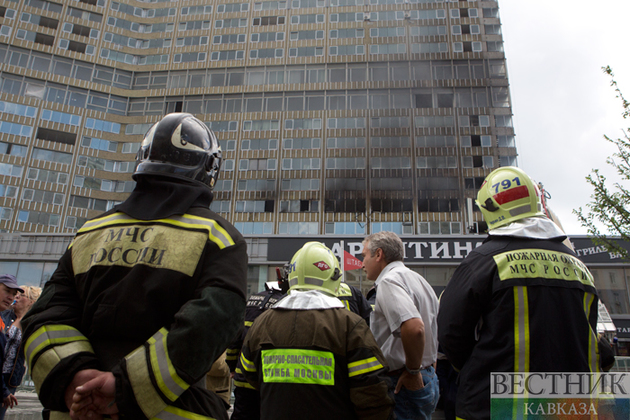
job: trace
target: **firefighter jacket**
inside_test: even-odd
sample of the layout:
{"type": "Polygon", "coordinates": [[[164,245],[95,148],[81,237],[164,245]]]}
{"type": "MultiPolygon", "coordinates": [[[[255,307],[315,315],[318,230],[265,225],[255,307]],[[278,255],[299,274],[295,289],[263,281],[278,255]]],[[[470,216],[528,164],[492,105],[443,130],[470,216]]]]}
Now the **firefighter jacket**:
{"type": "MultiPolygon", "coordinates": [[[[279,301],[286,296],[282,291],[274,288],[270,288],[256,294],[251,295],[248,299],[246,305],[244,323],[236,339],[230,345],[227,350],[226,360],[231,372],[235,372],[242,345],[246,335],[254,321],[260,315],[279,301]]],[[[235,375],[235,381],[240,381],[235,386],[244,386],[246,383],[243,377],[237,378],[238,375],[235,375]]]]}
{"type": "Polygon", "coordinates": [[[249,384],[243,374],[242,366],[238,362],[244,340],[255,319],[287,295],[280,290],[273,288],[267,288],[266,290],[250,296],[246,305],[244,325],[241,332],[228,348],[228,363],[230,370],[234,372],[234,399],[233,410],[231,420],[259,420],[259,397],[257,392],[253,386],[249,384]]]}
{"type": "Polygon", "coordinates": [[[261,420],[278,419],[316,419],[337,420],[368,419],[373,420],[390,418],[394,404],[390,381],[386,375],[387,364],[366,323],[361,317],[347,310],[339,300],[316,290],[306,291],[291,291],[290,295],[258,318],[252,326],[243,346],[240,361],[245,377],[260,393],[260,416],[261,420]]]}
{"type": "Polygon", "coordinates": [[[564,236],[546,239],[536,239],[525,237],[495,236],[491,234],[481,246],[472,251],[456,270],[441,297],[438,319],[439,342],[448,359],[460,373],[456,411],[460,419],[490,419],[490,373],[497,372],[597,372],[599,368],[596,326],[598,307],[598,298],[591,273],[569,248],[562,243],[564,236]]]}
{"type": "Polygon", "coordinates": [[[344,282],[340,283],[337,295],[338,299],[340,299],[347,309],[361,316],[369,324],[370,313],[372,312],[372,308],[369,302],[363,295],[359,289],[344,282]]]}
{"type": "MultiPolygon", "coordinates": [[[[198,385],[215,360],[223,353],[241,325],[244,308],[247,265],[246,243],[238,231],[224,219],[208,209],[209,199],[201,206],[192,206],[184,213],[151,220],[137,218],[115,209],[84,224],[59,262],[58,268],[46,284],[41,296],[24,319],[26,357],[35,386],[44,408],[52,411],[51,418],[69,418],[64,400],[64,391],[78,371],[90,368],[113,372],[116,380],[116,403],[122,419],[227,419],[225,404],[215,394],[198,385]]],[[[157,215],[163,201],[148,204],[145,213],[157,215]]],[[[176,198],[187,186],[176,186],[164,193],[176,198]]],[[[153,194],[149,188],[143,191],[144,196],[159,196],[168,186],[153,194]]],[[[135,205],[121,208],[131,213],[140,209],[135,205]]],[[[132,193],[133,202],[148,203],[132,193]]]]}

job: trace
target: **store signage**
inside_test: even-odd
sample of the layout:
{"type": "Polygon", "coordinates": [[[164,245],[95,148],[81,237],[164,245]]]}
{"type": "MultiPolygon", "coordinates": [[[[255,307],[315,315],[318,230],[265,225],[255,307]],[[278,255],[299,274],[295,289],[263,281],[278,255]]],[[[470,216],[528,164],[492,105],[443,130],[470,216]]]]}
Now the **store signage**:
{"type": "MultiPolygon", "coordinates": [[[[402,237],[405,248],[405,263],[427,263],[456,264],[460,262],[475,248],[481,245],[486,236],[469,235],[457,237],[402,237]]],[[[331,249],[340,259],[344,250],[354,257],[360,258],[363,247],[362,243],[363,237],[327,237],[313,237],[285,238],[269,237],[268,242],[268,261],[275,261],[280,262],[289,261],[295,252],[307,242],[312,241],[322,242],[331,249]]],[[[623,260],[619,254],[607,251],[605,247],[595,244],[587,237],[571,237],[570,239],[580,260],[587,264],[598,263],[624,264],[629,262],[623,260]]],[[[630,251],[630,244],[619,240],[619,244],[630,251]]]]}
{"type": "MultiPolygon", "coordinates": [[[[483,237],[470,237],[464,238],[451,238],[438,240],[431,238],[402,238],[405,249],[405,263],[427,262],[444,263],[459,263],[476,247],[482,244],[483,237]]],[[[268,260],[281,262],[290,260],[294,253],[307,242],[312,241],[322,242],[328,247],[340,258],[344,250],[354,257],[360,258],[363,247],[362,242],[363,238],[343,238],[315,237],[313,238],[269,238],[268,249],[268,260]]]]}
{"type": "Polygon", "coordinates": [[[617,330],[617,334],[616,334],[619,339],[630,339],[630,319],[623,318],[619,318],[612,316],[613,321],[617,330]]]}
{"type": "MultiPolygon", "coordinates": [[[[590,239],[586,237],[577,238],[573,236],[570,240],[578,257],[586,264],[593,263],[613,263],[617,264],[628,263],[628,261],[624,261],[619,253],[609,252],[603,245],[597,245],[590,239]]],[[[614,240],[618,245],[630,252],[630,243],[619,240],[614,240]]]]}

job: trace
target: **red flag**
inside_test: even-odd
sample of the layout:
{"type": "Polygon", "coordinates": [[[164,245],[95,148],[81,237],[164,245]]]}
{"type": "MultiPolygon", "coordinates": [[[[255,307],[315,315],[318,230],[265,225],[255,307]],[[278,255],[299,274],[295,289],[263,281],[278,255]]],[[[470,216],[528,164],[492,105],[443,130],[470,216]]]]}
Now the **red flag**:
{"type": "Polygon", "coordinates": [[[350,270],[361,269],[362,267],[362,261],[358,259],[353,256],[348,252],[344,250],[344,259],[345,257],[344,266],[344,270],[350,270]]]}

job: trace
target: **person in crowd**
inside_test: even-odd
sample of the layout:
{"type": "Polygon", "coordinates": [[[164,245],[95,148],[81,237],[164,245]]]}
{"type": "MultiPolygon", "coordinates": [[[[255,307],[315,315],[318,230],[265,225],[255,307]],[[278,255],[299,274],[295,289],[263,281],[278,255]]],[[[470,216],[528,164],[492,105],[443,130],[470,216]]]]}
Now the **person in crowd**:
{"type": "Polygon", "coordinates": [[[397,419],[430,419],[439,399],[438,379],[435,370],[435,364],[437,360],[437,325],[438,299],[433,289],[424,278],[404,265],[404,246],[401,239],[393,232],[381,231],[368,236],[363,242],[363,267],[368,280],[375,280],[375,305],[371,317],[370,327],[391,369],[389,374],[396,385],[395,392],[396,405],[395,410],[397,419]]]}
{"type": "Polygon", "coordinates": [[[37,301],[23,320],[26,357],[40,401],[53,418],[89,419],[108,415],[114,418],[141,419],[161,418],[176,419],[208,418],[227,419],[226,404],[215,394],[205,389],[204,379],[212,364],[227,348],[243,321],[248,260],[245,239],[230,223],[209,209],[221,163],[221,149],[215,136],[205,124],[189,113],[173,113],[165,116],[148,130],[138,150],[133,178],[137,184],[129,198],[109,211],[87,222],[81,227],[37,301]]]}
{"type": "Polygon", "coordinates": [[[488,226],[488,236],[482,245],[471,251],[456,270],[441,297],[438,319],[439,343],[448,359],[459,373],[456,407],[456,417],[464,419],[489,419],[491,415],[490,386],[492,372],[597,372],[600,368],[597,340],[598,297],[590,271],[563,242],[567,237],[560,228],[543,214],[539,188],[524,171],[515,167],[500,167],[487,176],[478,193],[476,202],[488,226]]]}
{"type": "Polygon", "coordinates": [[[234,378],[234,406],[230,420],[260,420],[259,400],[259,394],[252,385],[248,383],[243,374],[242,367],[238,365],[242,346],[245,338],[252,324],[258,317],[285,297],[289,288],[288,277],[288,263],[284,267],[276,267],[277,281],[265,282],[265,290],[251,296],[248,300],[246,306],[244,325],[241,332],[228,348],[227,361],[234,378]]]}
{"type": "Polygon", "coordinates": [[[369,324],[369,320],[372,309],[369,303],[360,290],[356,287],[341,281],[337,297],[343,302],[347,309],[359,315],[369,324]]]}
{"type": "Polygon", "coordinates": [[[386,372],[387,364],[366,323],[360,316],[348,310],[336,296],[342,273],[337,259],[330,249],[318,242],[308,242],[292,257],[289,276],[290,294],[255,320],[246,337],[241,353],[240,362],[245,378],[260,394],[260,416],[262,420],[324,419],[328,420],[389,419],[392,413],[393,400],[386,372]]]}
{"type": "MultiPolygon", "coordinates": [[[[15,276],[8,274],[0,275],[0,312],[8,311],[15,300],[18,293],[24,293],[24,290],[18,286],[15,276]]],[[[3,400],[2,405],[2,417],[8,408],[11,408],[18,404],[17,399],[4,379],[4,375],[2,375],[0,382],[3,400]]],[[[0,318],[0,353],[3,363],[6,357],[5,350],[7,342],[7,337],[5,333],[7,326],[5,319],[10,323],[10,315],[5,315],[0,318]]]]}
{"type": "MultiPolygon", "coordinates": [[[[25,292],[18,291],[11,308],[1,313],[2,319],[5,325],[4,332],[6,336],[6,343],[4,349],[4,358],[2,368],[3,383],[8,388],[10,393],[14,395],[17,388],[21,383],[26,370],[23,349],[21,320],[41,294],[41,287],[29,286],[24,285],[19,288],[25,292]]],[[[3,406],[0,410],[0,420],[4,419],[7,407],[3,406]]]]}
{"type": "Polygon", "coordinates": [[[212,365],[210,371],[206,374],[205,383],[206,389],[207,389],[217,394],[226,404],[226,411],[230,406],[230,401],[232,390],[232,382],[230,370],[228,365],[226,362],[226,352],[223,352],[219,357],[212,365]]]}

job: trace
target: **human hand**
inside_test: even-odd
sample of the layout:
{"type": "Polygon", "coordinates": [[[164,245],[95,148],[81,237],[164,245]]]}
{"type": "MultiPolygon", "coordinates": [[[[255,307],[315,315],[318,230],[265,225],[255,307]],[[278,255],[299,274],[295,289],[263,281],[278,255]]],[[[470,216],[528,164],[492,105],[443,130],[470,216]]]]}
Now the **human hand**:
{"type": "Polygon", "coordinates": [[[4,397],[2,405],[5,409],[9,408],[13,408],[13,407],[18,405],[18,403],[17,398],[12,394],[9,394],[5,399],[4,397]]]}
{"type": "Polygon", "coordinates": [[[70,415],[73,420],[83,420],[88,419],[93,420],[98,419],[102,419],[104,415],[110,415],[114,420],[118,419],[118,409],[115,400],[115,376],[110,372],[102,372],[100,370],[98,375],[89,381],[77,387],[73,396],[73,402],[70,409],[70,415]]]}
{"type": "Polygon", "coordinates": [[[395,394],[399,393],[403,386],[410,391],[415,391],[424,388],[424,384],[421,373],[419,373],[416,375],[412,375],[405,370],[402,373],[399,379],[395,389],[395,394]]]}
{"type": "Polygon", "coordinates": [[[65,391],[65,395],[64,397],[67,408],[70,410],[73,403],[73,397],[76,391],[75,391],[77,387],[97,377],[101,372],[101,371],[94,369],[87,369],[77,372],[75,375],[72,382],[68,386],[65,391]]]}

